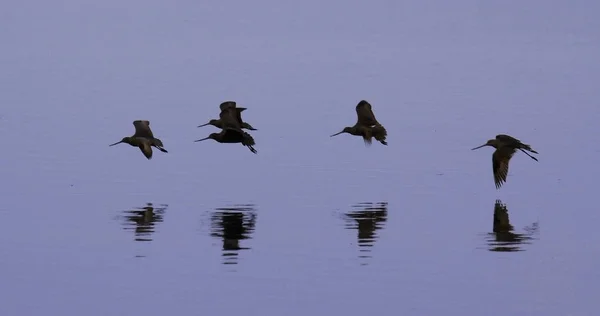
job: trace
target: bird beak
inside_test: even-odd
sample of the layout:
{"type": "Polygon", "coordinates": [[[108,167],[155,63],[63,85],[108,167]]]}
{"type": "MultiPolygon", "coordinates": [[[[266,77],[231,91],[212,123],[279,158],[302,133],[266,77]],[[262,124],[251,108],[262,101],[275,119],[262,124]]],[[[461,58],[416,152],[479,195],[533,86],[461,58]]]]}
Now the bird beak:
{"type": "Polygon", "coordinates": [[[482,145],[471,149],[473,150],[481,148],[485,146],[487,146],[487,144],[484,144],[482,145]]]}
{"type": "Polygon", "coordinates": [[[203,141],[211,138],[209,137],[207,137],[202,139],[196,140],[193,142],[198,142],[203,141]]]}
{"type": "Polygon", "coordinates": [[[197,126],[197,127],[201,127],[209,125],[211,123],[207,123],[202,125],[197,126]]]}
{"type": "Polygon", "coordinates": [[[340,131],[342,132],[339,132],[330,136],[331,137],[344,133],[344,131],[340,131]]]}
{"type": "Polygon", "coordinates": [[[113,144],[112,144],[108,146],[113,146],[123,142],[124,141],[121,141],[117,142],[113,144]]]}

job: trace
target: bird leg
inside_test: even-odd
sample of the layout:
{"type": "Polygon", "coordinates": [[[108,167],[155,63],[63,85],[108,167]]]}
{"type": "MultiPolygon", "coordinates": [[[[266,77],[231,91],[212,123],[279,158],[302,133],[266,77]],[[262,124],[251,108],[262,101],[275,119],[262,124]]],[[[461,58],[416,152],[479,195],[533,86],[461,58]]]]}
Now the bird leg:
{"type": "Polygon", "coordinates": [[[537,161],[539,160],[528,153],[524,150],[520,148],[519,149],[519,150],[526,154],[528,156],[536,161],[537,161]]]}

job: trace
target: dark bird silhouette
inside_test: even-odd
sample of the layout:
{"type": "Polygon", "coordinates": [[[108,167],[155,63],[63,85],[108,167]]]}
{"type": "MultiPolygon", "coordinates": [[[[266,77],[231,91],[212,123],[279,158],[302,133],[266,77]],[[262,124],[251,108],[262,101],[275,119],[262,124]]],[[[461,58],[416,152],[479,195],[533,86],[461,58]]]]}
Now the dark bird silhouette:
{"type": "Polygon", "coordinates": [[[492,156],[494,180],[497,190],[507,181],[509,162],[517,149],[521,151],[536,161],[539,160],[535,157],[531,156],[527,151],[537,154],[539,153],[532,149],[531,146],[523,143],[517,139],[507,135],[498,134],[495,139],[491,139],[486,142],[487,143],[472,149],[473,150],[478,149],[486,146],[490,146],[496,149],[492,156]]]}
{"type": "Polygon", "coordinates": [[[388,145],[386,141],[387,131],[376,119],[372,109],[371,104],[364,100],[362,100],[356,105],[357,121],[355,125],[351,127],[345,127],[341,132],[331,135],[331,137],[344,133],[347,133],[356,136],[362,136],[366,146],[370,146],[372,142],[373,137],[384,145],[388,145]]]}
{"type": "Polygon", "coordinates": [[[212,139],[220,143],[242,143],[242,145],[248,147],[250,151],[256,154],[257,152],[254,148],[255,142],[252,136],[241,129],[240,124],[240,120],[236,118],[236,108],[226,107],[221,109],[220,118],[222,129],[220,133],[211,133],[208,137],[194,141],[197,142],[212,139]]]}
{"type": "MultiPolygon", "coordinates": [[[[235,101],[226,101],[220,104],[220,110],[222,111],[228,109],[234,109],[233,112],[237,121],[239,122],[241,128],[251,130],[257,130],[247,123],[242,120],[241,116],[241,112],[247,109],[243,107],[237,107],[235,101]]],[[[212,125],[218,128],[223,128],[223,124],[221,119],[212,119],[207,123],[197,127],[201,127],[209,125],[212,125]]]]}
{"type": "Polygon", "coordinates": [[[151,146],[155,147],[163,152],[168,153],[160,139],[155,138],[150,128],[150,122],[146,120],[137,120],[133,122],[135,129],[135,134],[129,137],[125,137],[120,141],[108,146],[113,146],[121,143],[125,143],[135,147],[139,147],[140,149],[147,159],[152,159],[152,151],[151,146]]]}

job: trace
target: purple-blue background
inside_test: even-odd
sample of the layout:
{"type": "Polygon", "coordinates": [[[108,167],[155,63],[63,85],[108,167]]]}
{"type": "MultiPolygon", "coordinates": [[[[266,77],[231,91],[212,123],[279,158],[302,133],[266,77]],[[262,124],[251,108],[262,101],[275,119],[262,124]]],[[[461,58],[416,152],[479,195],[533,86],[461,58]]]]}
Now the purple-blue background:
{"type": "Polygon", "coordinates": [[[597,184],[599,165],[600,4],[596,1],[185,1],[3,1],[0,5],[0,126],[3,149],[0,159],[0,315],[372,315],[595,315],[600,305],[597,298],[600,289],[597,184]],[[218,129],[196,126],[218,116],[218,103],[232,99],[247,108],[243,118],[254,126],[257,156],[238,144],[193,143],[218,129]],[[494,188],[491,166],[492,149],[469,150],[500,133],[511,134],[539,151],[539,164],[519,152],[513,158],[507,184],[499,191],[494,188]],[[222,255],[222,240],[211,235],[217,210],[240,204],[254,205],[244,218],[253,220],[233,266],[222,255]],[[488,251],[495,199],[506,202],[516,233],[535,222],[540,228],[529,244],[519,245],[521,252],[503,253],[488,251]],[[387,127],[389,146],[364,146],[360,138],[347,135],[328,137],[356,121],[354,107],[361,98],[372,102],[376,117],[387,127]],[[388,202],[387,214],[366,257],[346,214],[362,203],[388,202]],[[158,152],[148,162],[136,147],[107,145],[133,133],[132,120],[147,119],[170,153],[158,152]],[[145,206],[167,207],[145,241],[137,241],[125,211],[145,206]]]}

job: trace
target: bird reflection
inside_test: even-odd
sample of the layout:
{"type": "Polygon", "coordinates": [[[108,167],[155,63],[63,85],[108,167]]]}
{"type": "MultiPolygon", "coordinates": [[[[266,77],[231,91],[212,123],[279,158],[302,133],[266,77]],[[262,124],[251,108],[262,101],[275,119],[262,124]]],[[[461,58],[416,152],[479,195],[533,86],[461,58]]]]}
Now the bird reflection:
{"type": "Polygon", "coordinates": [[[487,241],[490,251],[501,252],[510,252],[523,251],[522,245],[531,243],[539,229],[538,223],[536,222],[524,228],[525,233],[514,233],[513,231],[514,227],[510,224],[509,216],[506,204],[503,204],[501,200],[496,200],[494,207],[493,222],[493,233],[489,233],[487,236],[487,241]]]}
{"type": "Polygon", "coordinates": [[[211,236],[221,239],[223,243],[222,247],[224,260],[223,264],[237,264],[238,258],[238,251],[251,248],[240,246],[240,240],[250,239],[251,235],[254,231],[257,217],[254,205],[235,205],[235,206],[224,208],[217,208],[211,215],[211,236]]]}
{"type": "Polygon", "coordinates": [[[155,230],[156,223],[163,222],[164,213],[168,205],[161,205],[161,207],[153,207],[152,203],[147,203],[147,206],[138,209],[128,210],[123,212],[125,221],[123,224],[125,230],[134,230],[135,238],[136,241],[152,241],[151,237],[155,230]]]}
{"type": "Polygon", "coordinates": [[[384,224],[387,220],[387,202],[381,202],[377,203],[360,203],[353,206],[353,210],[345,214],[345,218],[347,222],[346,229],[358,229],[358,234],[359,258],[371,258],[370,253],[374,243],[378,237],[377,230],[382,229],[384,224]]]}

